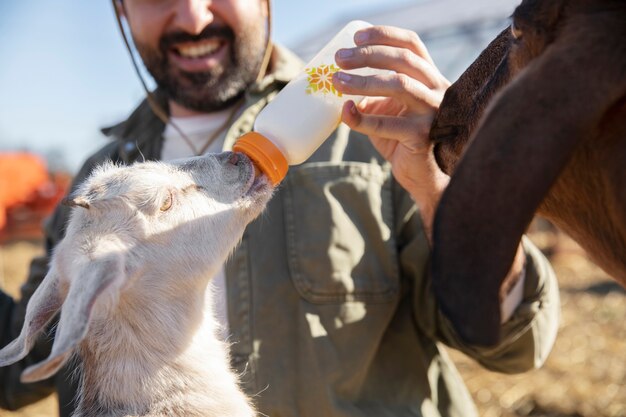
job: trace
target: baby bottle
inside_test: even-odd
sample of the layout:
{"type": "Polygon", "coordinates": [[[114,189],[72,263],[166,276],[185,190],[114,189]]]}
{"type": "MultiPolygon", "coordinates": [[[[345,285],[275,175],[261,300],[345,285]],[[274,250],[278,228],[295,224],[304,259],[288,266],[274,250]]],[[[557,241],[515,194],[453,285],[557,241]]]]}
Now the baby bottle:
{"type": "MultiPolygon", "coordinates": [[[[356,31],[373,25],[362,21],[351,21],[305,66],[304,71],[286,85],[276,96],[259,114],[255,122],[253,131],[242,136],[233,147],[233,151],[242,152],[251,158],[260,170],[266,174],[275,186],[285,177],[289,165],[296,165],[305,161],[329,136],[336,128],[340,122],[343,103],[349,99],[357,103],[365,97],[343,95],[336,90],[332,83],[332,74],[340,69],[335,63],[334,56],[337,50],[356,46],[353,39],[356,31]]],[[[361,68],[344,72],[367,76],[383,72],[373,68],[361,68]]]]}

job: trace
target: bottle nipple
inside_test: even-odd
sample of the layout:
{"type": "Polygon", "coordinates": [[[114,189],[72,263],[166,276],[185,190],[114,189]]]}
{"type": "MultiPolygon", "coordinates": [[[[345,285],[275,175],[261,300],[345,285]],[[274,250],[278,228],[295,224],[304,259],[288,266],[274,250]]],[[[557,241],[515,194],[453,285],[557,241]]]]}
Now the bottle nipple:
{"type": "Polygon", "coordinates": [[[233,151],[244,153],[253,161],[254,165],[268,177],[274,187],[278,185],[286,175],[288,168],[288,163],[285,157],[279,149],[268,139],[262,135],[256,132],[249,132],[240,137],[233,147],[233,151]]]}
{"type": "Polygon", "coordinates": [[[253,162],[253,165],[255,177],[257,177],[262,174],[262,172],[259,168],[256,163],[253,162]]]}

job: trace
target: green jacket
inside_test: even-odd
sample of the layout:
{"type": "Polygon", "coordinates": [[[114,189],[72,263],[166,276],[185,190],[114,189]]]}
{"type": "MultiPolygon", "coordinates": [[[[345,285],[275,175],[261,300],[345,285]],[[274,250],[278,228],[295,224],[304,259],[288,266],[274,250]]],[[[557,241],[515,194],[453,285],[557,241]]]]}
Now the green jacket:
{"type": "MultiPolygon", "coordinates": [[[[494,348],[484,349],[464,344],[438,309],[427,274],[429,248],[416,207],[408,194],[394,181],[389,164],[380,157],[366,138],[342,125],[305,164],[292,167],[263,214],[247,228],[242,241],[226,265],[229,323],[232,334],[232,366],[243,375],[244,388],[253,398],[260,412],[271,417],[296,416],[426,416],[476,416],[472,400],[441,344],[462,350],[489,369],[509,373],[525,371],[541,365],[549,351],[556,332],[559,308],[557,283],[547,260],[529,242],[524,243],[528,257],[524,300],[510,321],[503,325],[503,341],[494,348]]],[[[109,159],[125,163],[160,158],[163,126],[144,101],[126,122],[104,131],[115,139],[87,161],[74,182],[79,183],[97,164],[109,159]]],[[[230,149],[237,138],[252,128],[255,117],[270,98],[300,69],[301,62],[281,49],[272,74],[248,92],[246,110],[227,132],[224,149],[230,149]]],[[[59,206],[47,227],[48,249],[52,248],[63,236],[69,208],[59,206]]],[[[5,379],[2,387],[16,398],[3,398],[4,404],[18,404],[23,387],[5,379]]],[[[44,269],[34,267],[29,286],[40,282],[44,269]]],[[[64,374],[56,378],[57,387],[67,385],[64,374]]],[[[45,264],[45,258],[35,262],[35,266],[45,264]]]]}

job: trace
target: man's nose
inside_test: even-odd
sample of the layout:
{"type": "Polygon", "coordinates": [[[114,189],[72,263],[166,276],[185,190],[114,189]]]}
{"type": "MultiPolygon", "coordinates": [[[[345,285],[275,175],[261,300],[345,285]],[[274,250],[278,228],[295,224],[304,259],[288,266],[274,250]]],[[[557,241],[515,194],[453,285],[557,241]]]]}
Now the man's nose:
{"type": "Polygon", "coordinates": [[[212,0],[179,0],[174,24],[181,30],[190,34],[196,35],[202,32],[203,29],[215,19],[211,9],[212,0]]]}

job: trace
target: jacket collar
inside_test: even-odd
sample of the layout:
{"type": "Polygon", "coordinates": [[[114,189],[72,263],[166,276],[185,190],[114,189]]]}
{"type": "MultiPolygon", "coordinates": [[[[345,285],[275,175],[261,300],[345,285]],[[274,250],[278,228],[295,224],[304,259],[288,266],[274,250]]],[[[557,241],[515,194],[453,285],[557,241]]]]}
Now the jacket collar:
{"type": "MultiPolygon", "coordinates": [[[[159,119],[152,110],[147,100],[145,98],[140,104],[126,120],[113,126],[101,129],[103,134],[119,142],[119,153],[120,157],[124,162],[128,162],[142,158],[149,160],[155,160],[159,158],[162,147],[162,133],[165,127],[164,122],[159,119]]],[[[157,103],[169,114],[169,108],[167,98],[158,88],[153,94],[157,103]]]]}

